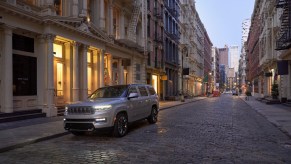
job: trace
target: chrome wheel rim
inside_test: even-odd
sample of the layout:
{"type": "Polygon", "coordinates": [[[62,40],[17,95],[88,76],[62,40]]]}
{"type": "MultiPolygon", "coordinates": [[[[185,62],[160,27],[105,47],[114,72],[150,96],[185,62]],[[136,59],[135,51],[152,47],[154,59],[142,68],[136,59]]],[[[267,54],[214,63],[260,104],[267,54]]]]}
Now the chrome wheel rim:
{"type": "Polygon", "coordinates": [[[125,116],[123,116],[119,118],[118,123],[118,131],[120,135],[124,135],[126,133],[127,129],[127,120],[125,116]]]}
{"type": "Polygon", "coordinates": [[[155,121],[157,121],[157,117],[158,113],[156,108],[154,108],[152,112],[152,117],[153,121],[157,122],[155,121]]]}

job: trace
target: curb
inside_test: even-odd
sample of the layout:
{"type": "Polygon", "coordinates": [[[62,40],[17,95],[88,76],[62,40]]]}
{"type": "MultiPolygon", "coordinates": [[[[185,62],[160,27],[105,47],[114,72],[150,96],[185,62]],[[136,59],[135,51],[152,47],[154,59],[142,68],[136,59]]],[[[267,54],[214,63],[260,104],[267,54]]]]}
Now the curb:
{"type": "Polygon", "coordinates": [[[182,105],[187,104],[194,102],[203,100],[207,98],[206,96],[205,98],[196,100],[192,100],[192,101],[185,102],[178,104],[166,107],[160,108],[160,110],[164,110],[170,108],[182,105]]]}
{"type": "MultiPolygon", "coordinates": [[[[242,101],[243,101],[250,107],[263,117],[270,123],[275,127],[279,129],[279,130],[290,138],[291,138],[291,134],[289,134],[287,130],[282,128],[283,127],[279,124],[271,120],[269,119],[271,118],[269,118],[257,110],[246,102],[247,101],[243,99],[245,98],[239,97],[242,101]]],[[[254,100],[256,101],[260,102],[258,100],[254,100]]],[[[260,103],[262,103],[261,101],[260,103]]]]}
{"type": "Polygon", "coordinates": [[[70,134],[70,132],[62,132],[64,133],[59,133],[52,135],[35,139],[31,141],[29,141],[22,143],[17,144],[2,148],[0,148],[0,153],[1,153],[15,149],[23,147],[27,145],[34,144],[32,143],[37,143],[43,141],[51,139],[56,138],[70,134]]]}

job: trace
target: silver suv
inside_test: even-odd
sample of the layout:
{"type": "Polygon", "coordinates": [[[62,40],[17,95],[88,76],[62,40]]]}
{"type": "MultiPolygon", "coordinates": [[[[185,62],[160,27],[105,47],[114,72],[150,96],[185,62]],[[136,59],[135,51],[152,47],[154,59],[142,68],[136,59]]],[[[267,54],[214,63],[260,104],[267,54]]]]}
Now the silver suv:
{"type": "Polygon", "coordinates": [[[97,89],[94,93],[90,95],[86,101],[76,103],[72,104],[66,106],[64,121],[64,128],[69,131],[75,135],[81,135],[88,131],[96,131],[105,128],[112,127],[112,131],[114,136],[118,137],[122,137],[127,134],[128,128],[128,123],[143,119],[147,119],[150,124],[157,123],[157,119],[159,110],[159,104],[158,97],[154,89],[151,85],[135,84],[131,84],[129,85],[122,85],[110,86],[97,89]]]}

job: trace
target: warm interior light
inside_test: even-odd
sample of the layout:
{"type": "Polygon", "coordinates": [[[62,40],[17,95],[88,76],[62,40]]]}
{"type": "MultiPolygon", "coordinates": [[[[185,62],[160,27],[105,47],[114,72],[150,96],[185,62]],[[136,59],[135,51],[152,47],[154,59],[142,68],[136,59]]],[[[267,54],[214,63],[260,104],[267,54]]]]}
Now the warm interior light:
{"type": "Polygon", "coordinates": [[[54,42],[53,46],[53,50],[54,54],[55,57],[62,58],[62,45],[56,44],[54,42]]]}

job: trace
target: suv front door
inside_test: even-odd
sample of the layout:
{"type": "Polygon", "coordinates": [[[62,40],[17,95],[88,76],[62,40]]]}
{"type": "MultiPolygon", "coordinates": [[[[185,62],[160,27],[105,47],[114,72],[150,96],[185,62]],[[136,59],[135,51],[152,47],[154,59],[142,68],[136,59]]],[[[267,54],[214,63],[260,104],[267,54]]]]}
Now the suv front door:
{"type": "Polygon", "coordinates": [[[136,86],[132,86],[129,88],[128,95],[130,95],[130,93],[137,93],[139,96],[136,98],[132,98],[129,100],[128,101],[129,107],[128,112],[129,122],[134,121],[139,119],[140,111],[139,109],[141,108],[140,99],[140,95],[138,91],[136,86]]]}
{"type": "Polygon", "coordinates": [[[148,94],[147,90],[145,86],[138,86],[138,89],[140,93],[141,97],[139,98],[139,102],[141,107],[140,110],[140,119],[143,118],[147,117],[148,116],[147,114],[149,110],[151,110],[150,102],[150,98],[148,94]]]}

